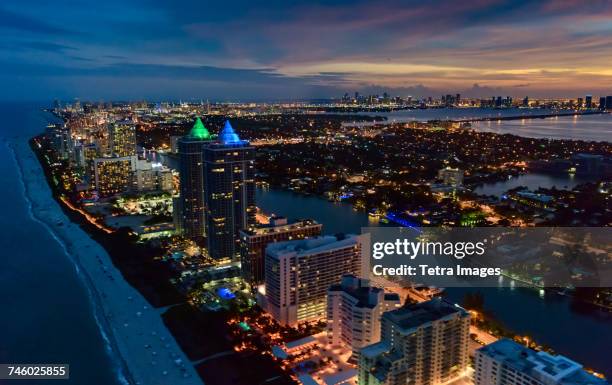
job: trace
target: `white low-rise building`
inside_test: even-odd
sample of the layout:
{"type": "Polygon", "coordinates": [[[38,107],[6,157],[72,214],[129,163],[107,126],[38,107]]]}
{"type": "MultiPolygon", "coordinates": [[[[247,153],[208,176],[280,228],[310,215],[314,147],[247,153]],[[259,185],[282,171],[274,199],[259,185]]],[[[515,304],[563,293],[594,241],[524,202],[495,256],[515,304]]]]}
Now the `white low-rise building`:
{"type": "Polygon", "coordinates": [[[344,275],[340,284],[334,285],[328,290],[327,305],[327,329],[328,343],[334,346],[349,347],[352,351],[351,361],[358,362],[358,356],[362,347],[380,341],[380,320],[383,313],[400,307],[401,303],[398,293],[385,293],[383,289],[369,286],[369,281],[352,275],[344,275]]]}

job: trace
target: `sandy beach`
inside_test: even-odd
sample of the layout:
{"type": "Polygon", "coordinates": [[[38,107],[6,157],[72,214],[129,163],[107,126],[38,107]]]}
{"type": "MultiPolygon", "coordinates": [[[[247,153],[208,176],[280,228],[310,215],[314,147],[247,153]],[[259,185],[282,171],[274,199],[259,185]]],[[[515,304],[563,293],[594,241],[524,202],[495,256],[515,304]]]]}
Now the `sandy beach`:
{"type": "Polygon", "coordinates": [[[73,223],[66,217],[58,204],[53,198],[42,169],[36,157],[25,140],[12,140],[9,145],[12,149],[20,169],[25,191],[33,218],[45,225],[65,250],[90,292],[95,315],[104,338],[108,344],[109,353],[121,368],[118,374],[122,382],[141,385],[202,385],[203,383],[188,359],[163,323],[160,311],[151,307],[138,291],[128,284],[114,266],[105,250],[77,225],[73,223]]]}

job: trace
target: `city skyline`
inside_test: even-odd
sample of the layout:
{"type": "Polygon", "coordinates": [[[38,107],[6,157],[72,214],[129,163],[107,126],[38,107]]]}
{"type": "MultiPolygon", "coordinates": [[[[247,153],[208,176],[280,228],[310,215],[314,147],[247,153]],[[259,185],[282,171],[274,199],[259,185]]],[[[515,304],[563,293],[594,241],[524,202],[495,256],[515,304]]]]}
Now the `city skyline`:
{"type": "Polygon", "coordinates": [[[612,6],[605,2],[550,1],[544,2],[481,1],[469,4],[442,2],[438,8],[414,3],[385,3],[363,2],[238,4],[231,7],[220,4],[185,1],[175,6],[154,1],[137,1],[126,4],[111,1],[93,4],[85,10],[64,1],[51,4],[36,1],[36,8],[13,3],[0,8],[0,27],[3,31],[1,77],[7,91],[0,99],[143,99],[161,99],[266,100],[324,98],[356,90],[366,94],[388,92],[393,95],[431,96],[451,92],[474,98],[496,95],[546,97],[574,97],[585,94],[607,95],[612,84],[612,71],[606,66],[612,56],[609,18],[612,6]]]}
{"type": "Polygon", "coordinates": [[[78,385],[342,385],[611,385],[612,262],[612,1],[542,0],[419,1],[415,0],[239,1],[231,2],[138,0],[89,2],[32,0],[0,3],[0,107],[4,120],[0,154],[6,188],[2,190],[0,294],[11,315],[0,319],[1,381],[63,379],[78,385]]]}
{"type": "MultiPolygon", "coordinates": [[[[502,96],[480,101],[477,117],[448,120],[451,113],[463,113],[464,99],[452,94],[405,111],[445,119],[401,122],[373,120],[379,102],[358,96],[351,106],[334,103],[255,106],[250,103],[215,104],[91,103],[58,104],[44,112],[54,119],[29,143],[43,169],[26,183],[40,183],[44,171],[53,194],[33,195],[57,200],[98,241],[110,253],[91,258],[90,247],[82,246],[84,262],[107,306],[119,306],[112,314],[135,314],[126,318],[110,318],[122,341],[137,342],[118,353],[127,363],[126,374],[143,383],[219,384],[321,384],[346,382],[355,385],[430,384],[493,385],[508,377],[540,384],[607,384],[610,368],[604,352],[609,345],[609,318],[600,318],[612,299],[606,279],[609,212],[610,145],[604,133],[596,142],[572,137],[574,127],[609,127],[608,96],[600,109],[564,101],[512,108],[502,96]],[[469,242],[446,242],[432,233],[437,228],[483,239],[485,258],[468,251],[469,242]],[[434,239],[416,259],[386,246],[411,243],[406,234],[416,229],[420,239],[434,239]],[[526,116],[541,118],[557,127],[568,127],[560,139],[552,140],[546,128],[522,137],[519,126],[534,124],[526,116]],[[133,304],[134,293],[115,289],[121,274],[152,305],[133,304]],[[151,347],[164,332],[174,335],[160,339],[173,354],[142,360],[160,349],[151,347]],[[507,230],[544,230],[543,243],[507,230]],[[454,278],[431,287],[419,285],[421,278],[454,278]],[[450,244],[453,269],[438,259],[450,244]],[[486,227],[498,228],[503,236],[482,233],[486,227]],[[575,250],[572,245],[585,242],[598,246],[575,250]],[[324,113],[348,107],[358,113],[324,113]],[[497,109],[494,125],[489,116],[493,102],[497,109]],[[590,306],[586,312],[572,312],[573,306],[590,306]],[[500,373],[495,365],[517,364],[500,373]],[[439,263],[430,264],[430,244],[439,263]],[[565,335],[569,325],[581,333],[565,335]],[[478,285],[462,288],[465,279],[478,285]],[[560,280],[572,271],[569,283],[560,280]]],[[[73,225],[52,212],[50,226],[74,244],[73,225]]],[[[54,206],[35,202],[33,208],[54,206]]]]}

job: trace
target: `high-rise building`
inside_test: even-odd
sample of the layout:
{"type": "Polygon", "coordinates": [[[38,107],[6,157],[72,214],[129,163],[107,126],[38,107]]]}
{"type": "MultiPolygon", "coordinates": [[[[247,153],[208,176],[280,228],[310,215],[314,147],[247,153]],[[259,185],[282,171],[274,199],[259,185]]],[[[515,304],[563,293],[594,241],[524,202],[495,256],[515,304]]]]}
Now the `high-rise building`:
{"type": "Polygon", "coordinates": [[[204,147],[203,157],[204,165],[204,189],[206,213],[208,251],[210,256],[218,260],[235,259],[237,255],[239,236],[239,231],[255,224],[255,216],[256,212],[255,199],[254,170],[254,148],[246,141],[241,140],[235,132],[230,123],[226,121],[217,141],[212,142],[204,147]]]}
{"type": "Polygon", "coordinates": [[[212,136],[203,124],[198,116],[193,126],[187,135],[180,139],[178,143],[179,159],[180,187],[179,205],[175,208],[177,217],[180,224],[179,228],[182,234],[186,237],[201,243],[204,239],[205,235],[205,205],[204,200],[203,147],[212,140],[212,136]]]}
{"type": "Polygon", "coordinates": [[[597,107],[601,110],[604,110],[606,107],[606,98],[604,97],[600,97],[599,102],[599,106],[597,107]]]}
{"type": "Polygon", "coordinates": [[[71,130],[69,126],[63,125],[54,125],[50,127],[48,134],[51,140],[52,145],[62,159],[69,159],[71,155],[71,130]]]}
{"type": "Polygon", "coordinates": [[[464,171],[457,168],[454,169],[449,167],[438,170],[438,178],[441,179],[444,184],[455,187],[460,187],[463,185],[464,175],[464,171]]]}
{"type": "Polygon", "coordinates": [[[111,155],[120,157],[136,155],[136,131],[135,127],[131,121],[113,122],[109,127],[109,138],[111,155]]]}
{"type": "Polygon", "coordinates": [[[98,148],[94,142],[84,146],[83,151],[85,160],[85,164],[84,177],[90,182],[95,180],[95,159],[100,156],[100,152],[98,148]]]}
{"type": "Polygon", "coordinates": [[[116,194],[120,194],[128,191],[132,188],[133,174],[136,168],[137,156],[128,156],[124,157],[100,158],[94,160],[95,185],[96,189],[101,196],[108,196],[116,194]]]}
{"type": "Polygon", "coordinates": [[[347,274],[361,275],[361,237],[353,235],[337,235],[274,243],[267,246],[265,260],[265,297],[262,306],[280,323],[286,325],[294,325],[300,322],[325,318],[327,301],[327,290],[332,285],[340,283],[342,275],[347,274]]]}
{"type": "Polygon", "coordinates": [[[327,302],[327,331],[328,343],[334,346],[349,346],[352,351],[351,361],[358,362],[359,353],[362,347],[378,342],[380,338],[380,321],[383,313],[400,307],[401,303],[398,293],[385,293],[383,289],[369,286],[369,280],[359,278],[354,275],[344,275],[340,284],[330,286],[328,291],[327,302]]]}
{"type": "Polygon", "coordinates": [[[174,187],[172,173],[170,169],[143,159],[138,159],[136,162],[136,167],[133,180],[133,189],[138,192],[155,191],[171,192],[174,187]]]}
{"type": "Polygon", "coordinates": [[[592,102],[592,95],[586,95],[585,100],[585,108],[589,109],[593,107],[592,102]]]}
{"type": "Polygon", "coordinates": [[[502,339],[476,350],[474,362],[474,385],[522,385],[526,384],[535,385],[608,385],[607,381],[596,377],[585,371],[581,365],[561,355],[552,355],[546,352],[537,352],[508,339],[502,339]]]}
{"type": "Polygon", "coordinates": [[[174,135],[170,137],[170,148],[172,153],[178,153],[179,151],[179,142],[182,137],[177,135],[174,135]]]}
{"type": "Polygon", "coordinates": [[[612,110],[612,96],[608,95],[610,96],[606,96],[605,101],[605,109],[610,110],[612,110]]]}
{"type": "Polygon", "coordinates": [[[82,169],[86,168],[86,162],[85,155],[84,146],[82,142],[76,142],[73,146],[72,157],[71,162],[75,168],[82,169]]]}
{"type": "Polygon", "coordinates": [[[281,241],[294,240],[317,236],[321,234],[322,225],[313,220],[299,220],[289,223],[285,217],[271,217],[269,224],[253,226],[240,231],[240,243],[241,269],[242,277],[254,288],[263,283],[265,274],[264,265],[265,249],[268,244],[281,241]]]}
{"type": "Polygon", "coordinates": [[[468,365],[469,313],[458,306],[447,302],[438,297],[426,302],[408,305],[396,310],[384,313],[381,322],[381,341],[361,349],[359,365],[359,385],[403,385],[407,384],[416,385],[442,384],[464,376],[468,365]]]}

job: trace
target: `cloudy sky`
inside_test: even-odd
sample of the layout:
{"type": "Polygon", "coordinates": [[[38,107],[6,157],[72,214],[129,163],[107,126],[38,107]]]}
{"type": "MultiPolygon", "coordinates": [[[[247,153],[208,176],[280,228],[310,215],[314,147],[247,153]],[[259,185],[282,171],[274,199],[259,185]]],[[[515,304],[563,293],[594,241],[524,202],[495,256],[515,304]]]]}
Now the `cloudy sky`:
{"type": "Polygon", "coordinates": [[[493,95],[578,97],[584,94],[612,94],[612,2],[559,0],[549,1],[373,1],[302,1],[108,0],[40,0],[14,1],[0,2],[0,99],[9,99],[142,99],[278,100],[328,97],[354,91],[426,96],[460,92],[464,95],[488,97],[493,95]]]}

